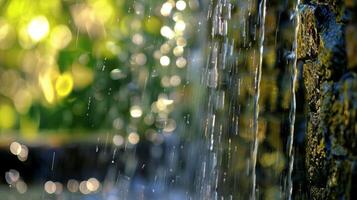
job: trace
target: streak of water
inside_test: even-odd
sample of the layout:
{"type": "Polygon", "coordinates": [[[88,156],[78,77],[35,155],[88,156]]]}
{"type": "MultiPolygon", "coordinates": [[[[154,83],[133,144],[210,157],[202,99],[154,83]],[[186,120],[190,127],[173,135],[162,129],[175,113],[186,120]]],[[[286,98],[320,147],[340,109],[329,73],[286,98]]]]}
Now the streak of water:
{"type": "Polygon", "coordinates": [[[285,186],[286,190],[286,199],[287,199],[291,200],[292,196],[293,185],[292,178],[292,174],[294,162],[293,146],[294,136],[295,117],[296,113],[296,93],[295,95],[297,76],[297,45],[298,33],[300,22],[298,11],[300,0],[296,0],[296,3],[294,11],[294,16],[296,20],[295,23],[295,31],[294,36],[293,49],[292,51],[294,55],[291,78],[291,104],[289,114],[290,125],[289,129],[288,150],[288,159],[289,161],[288,166],[288,170],[287,185],[285,186]]]}
{"type": "Polygon", "coordinates": [[[57,153],[53,152],[52,161],[51,167],[51,171],[53,171],[54,167],[55,159],[56,154],[57,153]]]}
{"type": "Polygon", "coordinates": [[[255,94],[254,99],[254,116],[253,127],[254,139],[252,157],[252,182],[251,195],[251,199],[255,200],[256,198],[256,168],[258,149],[258,131],[259,109],[260,85],[262,73],[263,54],[264,48],[265,28],[266,6],[266,0],[262,0],[259,7],[260,31],[259,52],[259,61],[258,65],[256,69],[254,87],[255,94]]]}

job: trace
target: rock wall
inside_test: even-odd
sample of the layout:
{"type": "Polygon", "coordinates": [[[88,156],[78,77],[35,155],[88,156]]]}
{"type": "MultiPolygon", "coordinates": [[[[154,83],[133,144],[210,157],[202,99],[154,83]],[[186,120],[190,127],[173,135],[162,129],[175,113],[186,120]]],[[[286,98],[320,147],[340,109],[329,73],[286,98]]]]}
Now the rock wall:
{"type": "Polygon", "coordinates": [[[303,64],[303,76],[307,107],[306,153],[305,158],[307,180],[309,189],[308,193],[311,199],[355,199],[352,193],[353,183],[353,178],[356,171],[357,139],[356,129],[357,91],[357,79],[356,74],[347,70],[347,60],[345,36],[345,28],[348,21],[344,4],[338,0],[318,0],[316,1],[305,1],[301,6],[300,14],[301,22],[299,30],[298,47],[298,56],[299,62],[303,64]]]}

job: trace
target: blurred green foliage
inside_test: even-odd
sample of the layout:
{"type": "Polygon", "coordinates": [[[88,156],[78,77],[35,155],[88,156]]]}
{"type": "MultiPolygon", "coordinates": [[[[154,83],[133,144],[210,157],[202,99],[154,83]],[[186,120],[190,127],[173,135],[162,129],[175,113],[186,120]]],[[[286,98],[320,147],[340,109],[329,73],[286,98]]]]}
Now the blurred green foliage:
{"type": "Polygon", "coordinates": [[[63,129],[68,130],[85,130],[112,129],[122,133],[138,132],[143,133],[146,129],[173,131],[177,123],[171,119],[173,106],[180,104],[180,93],[187,63],[184,52],[188,36],[185,20],[193,16],[187,15],[189,7],[184,1],[178,8],[173,0],[166,1],[152,0],[131,1],[113,0],[57,0],[51,1],[1,0],[0,5],[0,132],[7,132],[17,130],[25,136],[34,137],[41,130],[63,129]]]}

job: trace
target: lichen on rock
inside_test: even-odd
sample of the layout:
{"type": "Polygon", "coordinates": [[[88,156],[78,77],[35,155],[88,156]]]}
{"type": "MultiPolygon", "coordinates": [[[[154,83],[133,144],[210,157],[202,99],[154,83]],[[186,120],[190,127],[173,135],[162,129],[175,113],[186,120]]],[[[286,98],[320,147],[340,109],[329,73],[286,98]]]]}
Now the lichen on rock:
{"type": "Polygon", "coordinates": [[[305,160],[307,172],[306,174],[309,186],[309,195],[311,199],[349,199],[351,196],[351,179],[354,168],[352,167],[356,161],[356,154],[357,138],[356,134],[357,86],[356,87],[357,79],[355,74],[347,72],[347,63],[345,43],[345,24],[343,18],[344,7],[338,4],[339,0],[317,0],[301,5],[300,14],[301,23],[299,28],[298,47],[298,58],[303,64],[303,76],[307,105],[308,105],[306,139],[306,151],[305,160]]]}

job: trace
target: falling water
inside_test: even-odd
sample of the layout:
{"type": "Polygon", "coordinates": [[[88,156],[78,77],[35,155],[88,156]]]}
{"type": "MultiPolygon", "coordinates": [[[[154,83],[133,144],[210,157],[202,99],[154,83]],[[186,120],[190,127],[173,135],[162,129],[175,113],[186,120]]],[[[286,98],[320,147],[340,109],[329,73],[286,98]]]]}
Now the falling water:
{"type": "Polygon", "coordinates": [[[207,143],[207,153],[202,164],[201,169],[202,174],[199,198],[208,199],[218,199],[218,192],[222,171],[222,167],[223,148],[224,144],[222,141],[227,134],[226,129],[226,125],[224,122],[227,116],[223,112],[226,106],[225,103],[225,90],[222,86],[223,78],[227,71],[229,58],[232,56],[233,40],[229,34],[228,36],[228,23],[231,17],[232,4],[227,0],[219,0],[215,2],[211,1],[208,10],[208,18],[212,21],[211,37],[209,45],[210,50],[207,61],[207,65],[202,76],[203,83],[207,89],[207,106],[205,109],[206,114],[205,115],[203,130],[207,143]]]}
{"type": "Polygon", "coordinates": [[[294,56],[293,58],[293,62],[291,72],[291,104],[289,114],[290,125],[289,129],[288,148],[288,159],[289,161],[288,166],[288,170],[287,185],[285,186],[286,190],[286,199],[291,199],[292,195],[293,184],[292,179],[292,174],[294,162],[293,146],[294,136],[295,117],[296,113],[296,96],[295,92],[296,88],[297,72],[297,49],[298,31],[300,23],[299,15],[298,10],[300,2],[300,0],[296,0],[296,3],[294,11],[295,20],[295,28],[294,37],[293,48],[292,52],[294,56]]]}
{"type": "Polygon", "coordinates": [[[252,184],[251,199],[255,200],[256,199],[255,194],[256,196],[256,166],[258,150],[258,131],[259,109],[260,86],[260,85],[262,73],[262,69],[263,55],[264,47],[265,27],[266,5],[266,0],[262,0],[259,7],[260,9],[259,13],[260,25],[260,31],[259,52],[259,61],[255,74],[254,89],[255,93],[254,100],[254,116],[253,127],[254,139],[252,157],[252,184]]]}

